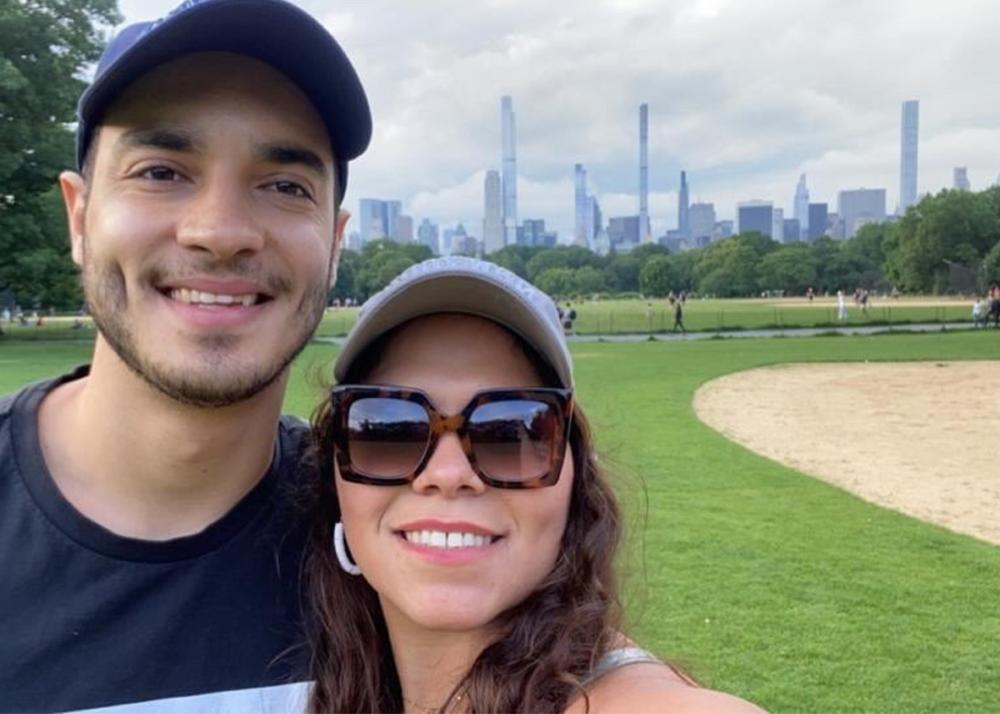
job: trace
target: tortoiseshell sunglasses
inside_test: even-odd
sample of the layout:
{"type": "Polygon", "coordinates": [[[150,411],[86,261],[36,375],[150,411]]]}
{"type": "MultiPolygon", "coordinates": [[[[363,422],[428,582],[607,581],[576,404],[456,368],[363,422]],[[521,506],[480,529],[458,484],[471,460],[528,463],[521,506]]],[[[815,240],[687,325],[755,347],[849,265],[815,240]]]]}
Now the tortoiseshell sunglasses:
{"type": "Polygon", "coordinates": [[[522,489],[552,486],[558,481],[563,462],[572,413],[572,390],[552,388],[499,389],[478,392],[458,415],[442,415],[423,391],[410,388],[370,385],[339,385],[331,391],[334,425],[334,451],[341,476],[348,482],[390,486],[406,484],[416,479],[426,466],[441,436],[448,431],[456,431],[471,467],[484,483],[495,488],[522,489]]]}

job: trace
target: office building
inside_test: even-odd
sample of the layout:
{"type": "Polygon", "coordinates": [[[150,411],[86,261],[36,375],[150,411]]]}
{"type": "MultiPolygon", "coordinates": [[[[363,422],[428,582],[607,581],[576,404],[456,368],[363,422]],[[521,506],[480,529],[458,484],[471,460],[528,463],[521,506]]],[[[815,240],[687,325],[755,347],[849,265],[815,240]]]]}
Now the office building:
{"type": "Polygon", "coordinates": [[[953,171],[953,189],[960,190],[969,191],[971,187],[968,177],[966,167],[955,167],[953,171]]]}
{"type": "Polygon", "coordinates": [[[425,217],[418,228],[417,232],[418,242],[428,247],[436,254],[441,254],[441,248],[439,244],[439,230],[437,225],[433,223],[425,217]]]}
{"type": "Polygon", "coordinates": [[[617,251],[626,252],[630,250],[640,242],[639,225],[639,216],[631,216],[611,217],[608,223],[607,232],[611,246],[617,251]]]}
{"type": "Polygon", "coordinates": [[[362,244],[385,237],[387,234],[384,207],[384,202],[378,199],[362,198],[360,202],[359,216],[361,228],[360,233],[362,244]]]}
{"type": "Polygon", "coordinates": [[[516,133],[515,114],[512,107],[512,100],[510,96],[503,96],[501,100],[502,146],[502,180],[503,214],[505,244],[514,245],[517,241],[517,177],[516,154],[516,133]]]}
{"type": "Polygon", "coordinates": [[[917,197],[919,117],[919,102],[915,100],[902,102],[901,123],[900,188],[898,214],[903,215],[908,207],[916,203],[917,197]]]}
{"type": "Polygon", "coordinates": [[[395,239],[401,243],[408,243],[413,242],[413,221],[412,217],[408,215],[400,214],[397,219],[395,234],[395,239]]]}
{"type": "Polygon", "coordinates": [[[683,237],[691,237],[689,209],[689,189],[686,177],[686,172],[682,170],[680,176],[680,189],[678,195],[678,230],[683,237]]]}
{"type": "Polygon", "coordinates": [[[882,222],[886,220],[886,189],[867,189],[863,188],[854,190],[841,191],[838,195],[838,216],[843,222],[843,236],[848,239],[853,237],[859,228],[866,223],[875,222],[882,222]]]}
{"type": "Polygon", "coordinates": [[[713,203],[693,203],[688,210],[688,219],[689,236],[694,239],[707,238],[712,238],[716,220],[716,215],[713,203]]]}
{"type": "Polygon", "coordinates": [[[809,193],[806,183],[806,175],[802,174],[797,185],[794,200],[793,219],[799,222],[800,234],[795,240],[804,240],[808,238],[809,220],[809,193]]]}
{"type": "Polygon", "coordinates": [[[386,238],[399,242],[412,241],[412,219],[410,220],[408,234],[405,228],[407,221],[400,221],[403,217],[401,201],[395,200],[385,200],[370,198],[360,199],[360,207],[361,237],[362,243],[386,238]]]}
{"type": "Polygon", "coordinates": [[[645,242],[652,240],[648,208],[648,104],[642,103],[639,109],[639,146],[640,150],[639,163],[639,225],[640,241],[645,242]]]}
{"type": "Polygon", "coordinates": [[[737,233],[745,233],[753,231],[772,238],[774,226],[774,211],[772,202],[767,201],[754,200],[738,204],[737,213],[737,233]]]}
{"type": "Polygon", "coordinates": [[[781,242],[783,236],[784,222],[783,209],[779,208],[773,208],[772,215],[772,225],[770,235],[773,240],[781,242]]]}
{"type": "Polygon", "coordinates": [[[734,234],[734,220],[727,220],[716,221],[712,234],[712,241],[724,240],[733,236],[734,234]]]}
{"type": "Polygon", "coordinates": [[[814,241],[825,235],[827,230],[828,218],[828,205],[825,203],[810,203],[808,208],[809,224],[807,235],[807,240],[814,241]]]}
{"type": "Polygon", "coordinates": [[[784,219],[783,224],[782,242],[785,243],[799,242],[801,239],[801,228],[798,219],[794,218],[784,219]]]}
{"type": "Polygon", "coordinates": [[[484,182],[484,209],[483,232],[483,249],[485,254],[491,254],[503,248],[505,244],[502,205],[502,192],[500,174],[495,170],[486,171],[484,182]]]}

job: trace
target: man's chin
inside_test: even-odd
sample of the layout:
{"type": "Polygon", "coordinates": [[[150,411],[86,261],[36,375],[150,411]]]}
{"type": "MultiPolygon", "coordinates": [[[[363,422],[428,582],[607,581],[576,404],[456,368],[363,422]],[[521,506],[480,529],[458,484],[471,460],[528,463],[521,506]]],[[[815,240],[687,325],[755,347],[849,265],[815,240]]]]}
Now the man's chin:
{"type": "Polygon", "coordinates": [[[240,367],[219,365],[210,369],[170,368],[159,365],[147,365],[135,371],[148,384],[165,396],[179,403],[200,408],[221,408],[235,405],[258,396],[280,380],[287,368],[287,363],[269,368],[255,367],[240,367]]]}

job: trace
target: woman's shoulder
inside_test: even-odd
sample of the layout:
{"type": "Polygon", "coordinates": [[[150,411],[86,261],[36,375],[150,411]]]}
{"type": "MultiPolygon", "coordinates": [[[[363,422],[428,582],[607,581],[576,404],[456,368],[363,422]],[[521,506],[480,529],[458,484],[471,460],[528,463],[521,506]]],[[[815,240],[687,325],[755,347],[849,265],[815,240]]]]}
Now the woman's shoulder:
{"type": "Polygon", "coordinates": [[[566,714],[597,714],[617,712],[636,714],[670,711],[679,714],[760,714],[764,710],[746,701],[727,694],[693,686],[667,665],[653,662],[637,662],[608,672],[587,687],[587,702],[581,696],[568,707],[566,714]]]}

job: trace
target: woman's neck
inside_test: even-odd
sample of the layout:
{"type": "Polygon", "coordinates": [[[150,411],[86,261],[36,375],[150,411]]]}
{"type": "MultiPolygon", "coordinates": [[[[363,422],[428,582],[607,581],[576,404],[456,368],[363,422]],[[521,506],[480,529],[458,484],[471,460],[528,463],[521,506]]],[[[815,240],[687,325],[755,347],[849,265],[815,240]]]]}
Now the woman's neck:
{"type": "MultiPolygon", "coordinates": [[[[409,714],[422,714],[439,711],[462,681],[483,649],[492,641],[493,637],[488,627],[461,631],[430,630],[415,623],[397,610],[383,602],[383,609],[404,700],[404,710],[409,714]]],[[[459,712],[467,710],[463,703],[464,693],[460,692],[451,700],[447,712],[459,712]]]]}

